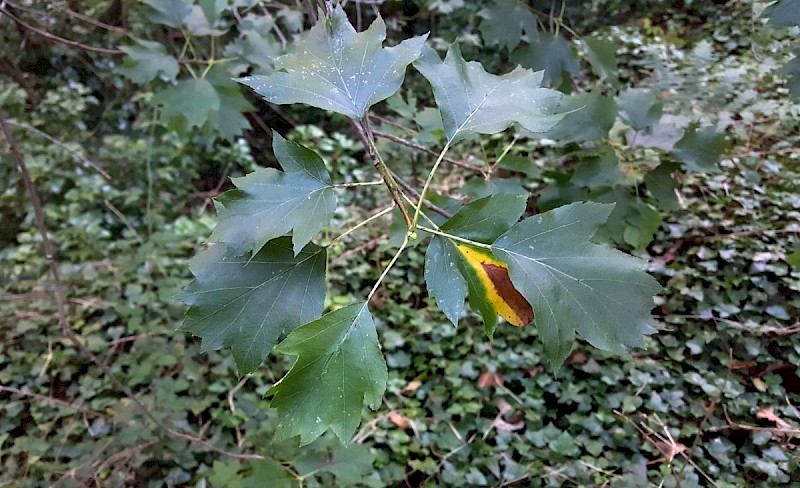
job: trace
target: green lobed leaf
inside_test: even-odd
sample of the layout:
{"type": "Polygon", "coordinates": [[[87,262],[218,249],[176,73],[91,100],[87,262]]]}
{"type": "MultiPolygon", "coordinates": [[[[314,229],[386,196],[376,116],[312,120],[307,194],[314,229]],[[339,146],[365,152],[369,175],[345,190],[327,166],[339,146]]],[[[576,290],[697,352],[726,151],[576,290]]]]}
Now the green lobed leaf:
{"type": "Polygon", "coordinates": [[[601,240],[622,244],[627,244],[638,249],[643,249],[652,242],[663,220],[661,214],[637,195],[631,193],[630,189],[622,186],[617,186],[611,191],[599,196],[595,200],[601,203],[614,204],[614,209],[605,223],[596,234],[601,240]]]}
{"type": "Polygon", "coordinates": [[[243,130],[249,129],[250,125],[247,118],[242,114],[256,110],[243,95],[239,84],[232,80],[228,71],[217,64],[208,71],[206,78],[214,87],[220,99],[220,105],[219,109],[210,113],[208,121],[209,127],[216,132],[224,139],[230,141],[241,135],[243,130]]]}
{"type": "Polygon", "coordinates": [[[257,252],[268,241],[291,232],[294,251],[299,252],[330,220],[336,208],[336,197],[327,171],[322,160],[314,151],[285,139],[276,132],[273,136],[273,149],[278,162],[282,165],[284,172],[269,168],[261,168],[241,178],[231,179],[238,189],[229,191],[217,198],[219,222],[210,240],[225,243],[233,253],[240,255],[250,251],[257,252]]]}
{"type": "Polygon", "coordinates": [[[414,63],[415,68],[425,76],[431,84],[437,104],[441,112],[446,136],[451,143],[470,134],[493,134],[504,130],[516,122],[531,132],[545,132],[555,125],[564,115],[555,113],[561,96],[560,92],[540,87],[543,74],[519,67],[506,75],[498,76],[486,72],[478,61],[467,62],[463,59],[458,45],[454,44],[449,49],[443,62],[432,48],[426,47],[421,58],[414,63]]]}
{"type": "Polygon", "coordinates": [[[615,152],[610,146],[601,146],[595,153],[582,158],[580,162],[576,165],[575,170],[571,179],[572,183],[590,188],[595,188],[613,186],[624,179],[625,175],[620,169],[619,162],[615,152]]]}
{"type": "Polygon", "coordinates": [[[478,15],[483,19],[480,24],[480,30],[485,46],[491,46],[498,45],[510,51],[516,48],[522,39],[523,29],[530,40],[538,40],[537,20],[530,10],[519,4],[517,0],[497,0],[488,7],[481,10],[478,15]]]}
{"type": "Polygon", "coordinates": [[[188,0],[141,0],[151,8],[145,12],[145,16],[152,22],[174,28],[178,29],[182,27],[184,21],[190,14],[192,10],[192,2],[188,0]]]}
{"type": "Polygon", "coordinates": [[[655,324],[650,314],[653,303],[652,296],[661,290],[660,284],[642,270],[645,262],[607,246],[592,243],[590,239],[611,213],[613,206],[593,203],[574,203],[521,221],[506,232],[493,245],[494,255],[508,263],[510,277],[515,286],[530,303],[536,314],[535,323],[544,344],[545,355],[557,370],[570,353],[576,331],[596,348],[622,353],[626,347],[643,347],[643,335],[654,332],[655,324]]]}
{"type": "Polygon", "coordinates": [[[205,79],[188,79],[180,81],[175,85],[158,92],[152,97],[152,103],[161,107],[161,116],[172,129],[180,131],[202,126],[209,119],[209,115],[214,111],[219,110],[221,104],[219,95],[211,83],[205,79]]]}
{"type": "Polygon", "coordinates": [[[800,52],[796,52],[797,56],[791,59],[780,71],[780,72],[788,77],[787,86],[790,96],[795,99],[800,99],[800,52]]]}
{"type": "Polygon", "coordinates": [[[654,125],[660,120],[663,109],[663,103],[655,92],[647,89],[629,89],[617,96],[617,103],[623,120],[636,131],[646,129],[654,125]]]}
{"type": "Polygon", "coordinates": [[[228,8],[228,0],[199,0],[199,6],[204,14],[209,24],[213,25],[219,18],[221,13],[228,8]]]}
{"type": "Polygon", "coordinates": [[[698,130],[699,123],[690,124],[683,136],[675,145],[671,153],[672,157],[684,164],[687,170],[697,172],[715,172],[719,171],[716,165],[728,146],[728,142],[724,134],[716,131],[714,127],[710,126],[698,130]]]}
{"type": "Polygon", "coordinates": [[[359,302],[329,313],[318,319],[294,330],[275,350],[280,353],[297,356],[297,360],[287,374],[266,393],[274,396],[270,405],[278,411],[277,439],[299,436],[301,445],[309,444],[330,428],[342,443],[349,443],[360,422],[362,406],[366,403],[375,409],[380,405],[388,377],[386,364],[380,348],[374,323],[366,302],[359,302]]]}
{"type": "Polygon", "coordinates": [[[167,53],[166,47],[156,41],[135,40],[136,45],[126,46],[118,47],[128,55],[118,71],[122,74],[136,83],[146,83],[161,75],[165,81],[174,81],[179,72],[179,66],[176,59],[167,53]]]}
{"type": "Polygon", "coordinates": [[[184,21],[186,28],[192,36],[196,37],[211,36],[222,36],[227,32],[227,28],[214,26],[213,23],[208,20],[207,15],[199,5],[194,5],[190,14],[184,21]]]}
{"type": "Polygon", "coordinates": [[[617,46],[613,41],[590,37],[583,39],[587,49],[587,57],[595,73],[601,78],[606,80],[612,87],[619,87],[620,83],[617,74],[617,59],[616,54],[617,50],[617,46]]]}
{"type": "Polygon", "coordinates": [[[678,182],[671,175],[680,168],[679,164],[674,162],[664,162],[644,176],[644,182],[648,190],[658,202],[660,208],[666,211],[673,211],[679,209],[679,203],[675,191],[679,186],[678,182]]]}
{"type": "Polygon", "coordinates": [[[542,33],[528,45],[519,49],[513,53],[511,60],[525,67],[535,70],[544,70],[543,84],[566,90],[571,88],[570,83],[571,77],[579,73],[580,69],[580,63],[572,47],[563,37],[546,33],[542,33]]]}
{"type": "MultiPolygon", "coordinates": [[[[461,237],[479,242],[490,243],[517,222],[526,208],[527,196],[498,194],[476,200],[464,206],[452,217],[439,228],[443,231],[461,237]]],[[[462,273],[462,256],[456,248],[453,240],[438,236],[433,236],[426,251],[424,274],[428,291],[448,319],[455,325],[464,313],[464,303],[468,290],[468,283],[462,273]]],[[[496,314],[492,309],[491,314],[496,322],[496,314]]],[[[479,311],[478,302],[474,306],[479,311]]]]}
{"type": "Polygon", "coordinates": [[[266,486],[273,488],[292,488],[298,485],[284,467],[278,461],[271,459],[264,459],[252,463],[252,472],[241,481],[244,488],[262,488],[266,486]]]}
{"type": "Polygon", "coordinates": [[[796,0],[780,0],[764,9],[762,16],[769,18],[769,23],[773,25],[784,27],[788,27],[800,25],[800,3],[796,0]]]}
{"type": "Polygon", "coordinates": [[[254,371],[263,361],[281,334],[319,317],[323,309],[325,293],[326,249],[310,244],[296,256],[292,250],[290,238],[282,237],[270,242],[251,258],[237,257],[229,253],[225,245],[217,244],[199,254],[191,260],[190,267],[196,279],[181,293],[181,300],[190,306],[181,329],[202,337],[202,351],[231,348],[240,375],[254,371]]]}
{"type": "Polygon", "coordinates": [[[613,98],[601,94],[599,90],[594,90],[590,92],[576,95],[570,95],[563,97],[560,107],[562,111],[568,112],[560,122],[547,132],[540,136],[563,142],[580,142],[607,138],[616,118],[617,107],[613,98]]]}
{"type": "Polygon", "coordinates": [[[375,458],[369,447],[363,444],[357,444],[345,445],[337,444],[332,447],[331,452],[326,451],[311,451],[316,445],[309,446],[303,449],[302,454],[294,463],[292,467],[301,477],[310,477],[319,472],[328,472],[336,476],[336,486],[362,486],[368,475],[374,471],[373,465],[375,458]]]}
{"type": "Polygon", "coordinates": [[[386,28],[382,18],[377,18],[365,32],[357,33],[341,7],[337,6],[332,16],[317,23],[296,45],[294,52],[280,57],[274,63],[276,72],[269,75],[259,75],[242,78],[237,80],[252,88],[266,100],[276,104],[303,103],[319,108],[336,112],[354,119],[363,118],[370,107],[394,94],[402,84],[407,66],[419,56],[427,34],[402,41],[398,46],[383,48],[382,44],[386,37],[386,28]]]}

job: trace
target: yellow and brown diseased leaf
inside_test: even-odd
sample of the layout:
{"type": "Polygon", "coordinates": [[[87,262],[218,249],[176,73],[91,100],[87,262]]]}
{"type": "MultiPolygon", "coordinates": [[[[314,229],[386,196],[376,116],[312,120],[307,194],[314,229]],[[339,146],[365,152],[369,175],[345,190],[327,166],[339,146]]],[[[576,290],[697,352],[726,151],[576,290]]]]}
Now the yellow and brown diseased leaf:
{"type": "Polygon", "coordinates": [[[508,272],[508,266],[503,262],[495,258],[489,250],[461,244],[455,245],[461,257],[459,269],[467,281],[471,306],[481,312],[484,319],[487,332],[491,337],[498,315],[517,327],[522,327],[532,322],[534,318],[534,312],[529,303],[512,284],[508,272]]]}
{"type": "MultiPolygon", "coordinates": [[[[484,317],[486,333],[491,336],[497,324],[497,313],[486,297],[486,287],[482,283],[477,273],[465,260],[462,251],[457,248],[458,241],[442,236],[433,236],[426,252],[425,277],[429,295],[435,299],[438,306],[453,324],[457,325],[459,318],[464,314],[466,296],[470,294],[470,307],[484,317]]],[[[451,218],[439,227],[442,231],[460,238],[487,244],[492,242],[517,222],[525,209],[527,199],[525,195],[497,194],[476,200],[464,206],[451,218]]],[[[481,268],[489,281],[488,272],[499,282],[505,277],[505,283],[510,283],[501,263],[495,259],[494,261],[483,260],[491,266],[481,268]]],[[[496,291],[497,287],[493,285],[488,288],[496,291]]],[[[526,316],[517,314],[516,318],[526,316]]],[[[503,290],[509,289],[500,285],[503,290]]],[[[504,291],[506,297],[510,295],[504,291]]],[[[514,319],[519,323],[523,321],[514,319]]]]}

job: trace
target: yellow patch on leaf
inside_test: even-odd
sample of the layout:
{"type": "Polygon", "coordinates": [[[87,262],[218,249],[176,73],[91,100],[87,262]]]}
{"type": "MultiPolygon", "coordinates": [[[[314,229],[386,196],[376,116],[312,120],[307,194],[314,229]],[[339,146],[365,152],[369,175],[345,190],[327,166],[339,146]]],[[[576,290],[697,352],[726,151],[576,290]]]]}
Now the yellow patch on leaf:
{"type": "Polygon", "coordinates": [[[486,290],[488,301],[499,315],[515,326],[522,327],[533,321],[534,313],[531,306],[513,285],[509,277],[507,264],[496,259],[488,253],[476,248],[464,245],[456,245],[464,259],[475,272],[486,290]]]}

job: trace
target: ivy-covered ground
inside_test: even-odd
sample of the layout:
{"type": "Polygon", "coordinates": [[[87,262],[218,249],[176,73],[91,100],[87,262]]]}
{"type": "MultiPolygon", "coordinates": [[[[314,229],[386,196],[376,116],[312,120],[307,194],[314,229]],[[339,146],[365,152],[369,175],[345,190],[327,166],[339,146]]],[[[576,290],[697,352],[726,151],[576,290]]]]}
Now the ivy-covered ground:
{"type": "MultiPolygon", "coordinates": [[[[624,246],[654,239],[645,249],[631,251],[650,260],[650,270],[665,287],[654,309],[662,328],[629,356],[612,356],[580,343],[557,374],[547,367],[535,328],[501,325],[490,344],[478,317],[469,316],[454,329],[426,294],[422,274],[425,247],[414,247],[397,265],[371,304],[389,368],[389,385],[380,411],[366,411],[354,444],[344,449],[330,434],[301,450],[295,441],[274,444],[275,417],[263,395],[291,363],[273,356],[255,373],[240,380],[229,352],[200,353],[198,341],[175,331],[186,310],[175,297],[191,278],[186,261],[202,247],[216,223],[210,198],[229,174],[248,172],[264,159],[245,141],[213,146],[167,134],[155,143],[100,131],[88,121],[101,116],[125,126],[132,109],[122,101],[98,116],[98,89],[79,84],[47,86],[43,102],[28,110],[26,88],[4,79],[0,83],[1,110],[71,144],[66,150],[31,131],[18,131],[32,175],[45,197],[45,210],[68,296],[69,326],[162,423],[201,435],[207,444],[167,436],[58,331],[53,286],[12,159],[0,154],[0,221],[0,486],[211,486],[215,487],[412,486],[736,486],[792,486],[800,483],[800,143],[800,105],[792,102],[776,72],[787,58],[787,41],[749,30],[750,20],[724,10],[719,19],[698,25],[660,20],[660,28],[645,21],[602,30],[622,45],[620,74],[660,93],[667,121],[703,120],[725,131],[731,142],[716,172],[692,173],[667,182],[678,191],[659,195],[672,211],[607,229],[624,246]],[[108,179],[70,153],[89,141],[99,148],[91,158],[114,170],[108,179]],[[213,450],[262,455],[266,460],[236,459],[213,450]]],[[[367,289],[398,243],[389,220],[356,233],[351,242],[332,253],[328,306],[348,304],[367,289]]],[[[339,126],[297,125],[288,135],[321,151],[336,176],[347,181],[373,179],[356,140],[339,126]]],[[[539,206],[555,205],[568,191],[552,168],[564,163],[545,142],[525,143],[538,168],[527,169],[521,183],[539,197],[539,206]]],[[[623,154],[621,169],[626,176],[659,163],[660,153],[630,141],[617,121],[610,138],[623,154]]],[[[378,204],[370,194],[347,192],[348,209],[336,215],[335,227],[347,228],[378,204]]],[[[465,175],[455,169],[444,181],[454,192],[479,193],[478,185],[461,189],[465,175]]],[[[136,121],[144,131],[156,130],[146,114],[136,121]]],[[[426,131],[423,110],[415,116],[420,134],[426,131]]],[[[396,98],[388,106],[401,111],[408,106],[396,98]]],[[[673,137],[655,129],[654,139],[673,137]]]]}

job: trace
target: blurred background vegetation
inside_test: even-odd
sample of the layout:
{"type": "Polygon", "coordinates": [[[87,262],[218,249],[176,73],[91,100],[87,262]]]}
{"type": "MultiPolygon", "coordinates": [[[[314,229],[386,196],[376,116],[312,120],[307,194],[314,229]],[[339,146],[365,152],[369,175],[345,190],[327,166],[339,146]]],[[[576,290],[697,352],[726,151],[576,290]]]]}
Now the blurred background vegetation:
{"type": "MultiPolygon", "coordinates": [[[[569,94],[578,118],[535,141],[502,134],[465,144],[457,159],[469,166],[495,166],[492,178],[452,165],[436,190],[463,200],[499,191],[531,193],[530,214],[582,198],[618,204],[603,238],[650,261],[649,270],[665,285],[655,310],[663,328],[629,356],[614,356],[579,344],[558,376],[544,366],[535,328],[501,327],[490,344],[475,316],[453,329],[424,291],[422,248],[408,251],[372,303],[391,377],[382,409],[368,413],[354,444],[346,449],[328,436],[301,450],[294,442],[273,443],[274,417],[262,395],[290,364],[272,355],[257,373],[239,379],[230,353],[199,353],[199,341],[175,331],[185,310],[175,297],[191,278],[186,261],[202,247],[215,222],[212,198],[230,187],[229,177],[276,164],[269,148],[273,129],[320,152],[337,182],[370,181],[373,171],[345,118],[295,106],[277,108],[239,89],[230,76],[271,70],[271,64],[312,21],[302,2],[144,0],[34,1],[0,2],[0,106],[41,195],[46,222],[67,293],[69,326],[164,425],[204,438],[206,445],[166,435],[59,331],[52,282],[23,182],[8,150],[0,155],[0,486],[683,486],[786,486],[800,482],[800,236],[800,110],[790,62],[798,31],[790,11],[770,24],[761,13],[768,2],[601,0],[567,2],[440,0],[346,2],[351,21],[365,29],[379,11],[388,24],[390,43],[430,30],[432,44],[440,49],[459,39],[466,58],[480,60],[490,72],[503,73],[518,63],[547,71],[547,83],[569,94]],[[197,78],[210,80],[220,103],[184,97],[180,83],[197,78]],[[253,460],[222,454],[207,445],[232,453],[256,453],[265,459],[253,460]]],[[[332,252],[328,306],[345,303],[371,286],[402,232],[398,219],[361,230],[332,252]]],[[[405,89],[377,109],[379,131],[437,149],[444,137],[430,92],[418,74],[409,70],[405,89]]],[[[348,190],[331,229],[350,226],[389,200],[380,190],[348,190]]],[[[431,164],[430,154],[385,139],[381,148],[391,166],[415,184],[431,164]]]]}

